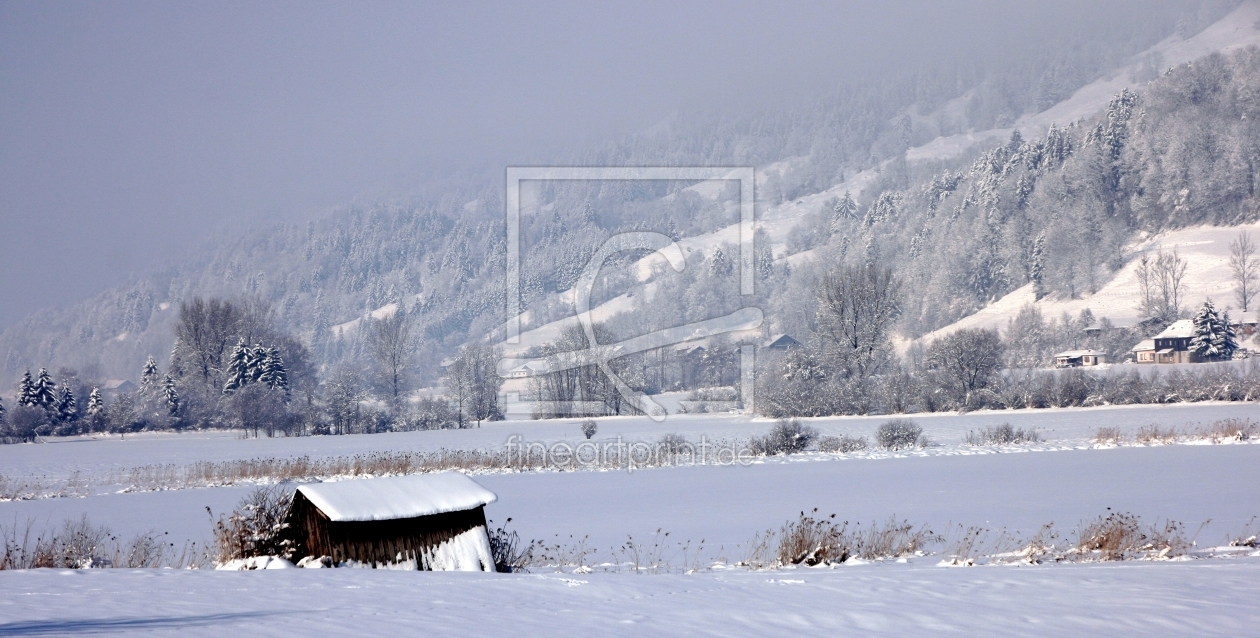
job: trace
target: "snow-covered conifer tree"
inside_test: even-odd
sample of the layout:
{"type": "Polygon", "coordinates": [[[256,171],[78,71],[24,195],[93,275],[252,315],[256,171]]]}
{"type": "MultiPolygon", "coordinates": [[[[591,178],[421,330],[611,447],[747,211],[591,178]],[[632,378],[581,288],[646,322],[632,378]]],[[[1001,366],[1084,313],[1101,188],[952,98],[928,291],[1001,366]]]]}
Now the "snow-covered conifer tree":
{"type": "Polygon", "coordinates": [[[245,348],[245,364],[244,368],[245,384],[257,382],[262,378],[266,349],[262,345],[256,343],[254,346],[245,348]]]}
{"type": "Polygon", "coordinates": [[[57,404],[57,386],[45,368],[41,368],[31,391],[31,397],[35,405],[49,411],[55,411],[57,404]]]}
{"type": "Polygon", "coordinates": [[[94,387],[90,393],[87,409],[88,416],[103,416],[105,407],[103,399],[99,388],[94,387]]]}
{"type": "Polygon", "coordinates": [[[223,390],[224,394],[229,394],[247,384],[249,380],[247,372],[247,368],[250,356],[250,349],[246,344],[244,338],[241,338],[230,354],[226,380],[223,390]]]}
{"type": "Polygon", "coordinates": [[[57,406],[57,416],[59,422],[66,423],[70,423],[76,420],[78,416],[77,402],[69,385],[62,385],[60,396],[57,406]]]}
{"type": "Polygon", "coordinates": [[[163,386],[167,407],[170,415],[174,416],[178,413],[180,405],[180,400],[174,379],[170,374],[166,374],[163,381],[163,386]]]}
{"type": "Polygon", "coordinates": [[[858,208],[849,191],[846,191],[844,195],[835,205],[833,209],[832,229],[835,230],[842,221],[856,218],[858,208]]]}
{"type": "Polygon", "coordinates": [[[159,373],[156,363],[153,357],[149,356],[146,362],[141,375],[140,384],[141,391],[146,393],[154,389],[159,373]]]}
{"type": "Polygon", "coordinates": [[[28,369],[23,376],[19,383],[17,402],[19,406],[33,407],[35,404],[34,393],[34,383],[28,369]]]}
{"type": "Polygon", "coordinates": [[[1237,348],[1234,332],[1229,325],[1228,316],[1217,312],[1209,299],[1201,307],[1193,319],[1194,332],[1190,342],[1190,350],[1201,359],[1207,361],[1220,361],[1230,359],[1237,348]]]}
{"type": "Polygon", "coordinates": [[[274,347],[263,348],[261,371],[259,381],[274,389],[284,391],[287,395],[288,389],[287,372],[278,349],[274,347]]]}

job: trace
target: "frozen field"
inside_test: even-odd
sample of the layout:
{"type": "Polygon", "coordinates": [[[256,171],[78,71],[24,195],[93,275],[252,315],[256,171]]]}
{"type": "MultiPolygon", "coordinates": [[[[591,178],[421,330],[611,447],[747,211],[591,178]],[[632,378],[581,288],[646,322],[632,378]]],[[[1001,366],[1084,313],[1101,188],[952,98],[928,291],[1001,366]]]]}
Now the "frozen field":
{"type": "Polygon", "coordinates": [[[83,635],[277,636],[300,635],[434,635],[601,636],[605,635],[712,636],[832,635],[957,636],[1247,636],[1260,625],[1260,559],[1234,561],[949,569],[912,564],[757,572],[713,572],[690,575],[564,574],[499,575],[346,570],[241,572],[123,571],[0,573],[0,636],[83,635]]]}
{"type": "MultiPolygon", "coordinates": [[[[576,551],[584,542],[594,573],[483,575],[337,570],[234,573],[126,570],[0,572],[0,635],[50,635],[88,633],[214,635],[243,630],[253,635],[290,634],[312,626],[336,636],[423,626],[445,635],[509,628],[516,634],[659,634],[766,635],[791,631],[877,634],[1062,635],[1244,635],[1260,622],[1260,553],[1253,549],[1207,559],[1208,550],[1247,528],[1260,531],[1260,444],[1210,444],[1098,447],[1088,441],[1096,426],[1117,426],[1129,431],[1154,423],[1181,428],[1225,418],[1258,418],[1255,404],[1197,404],[914,416],[939,447],[911,454],[803,455],[762,459],[747,465],[481,475],[476,480],[499,495],[486,514],[530,538],[576,551]],[[1067,540],[1079,524],[1112,511],[1183,522],[1200,558],[1179,561],[944,568],[939,553],[896,562],[765,571],[723,567],[745,559],[753,536],[812,510],[867,524],[896,516],[945,536],[940,553],[970,525],[1026,539],[1048,522],[1067,540]],[[967,431],[1004,422],[1037,429],[1047,441],[1028,447],[973,448],[960,444],[967,431]],[[628,540],[642,547],[657,543],[670,574],[626,574],[624,545],[628,540]]],[[[526,421],[493,424],[477,430],[334,437],[247,440],[221,434],[158,435],[0,446],[0,465],[8,476],[105,475],[111,467],[308,454],[321,457],[384,450],[498,448],[511,433],[539,441],[578,441],[576,423],[526,421]]],[[[34,522],[38,529],[84,515],[122,535],[155,531],[177,545],[210,538],[211,517],[232,509],[252,485],[123,493],[117,487],[95,482],[83,497],[0,502],[0,524],[34,522]]],[[[604,419],[596,439],[656,440],[664,432],[729,439],[764,433],[772,422],[727,415],[694,415],[655,424],[645,419],[604,419]]],[[[885,417],[810,420],[824,433],[870,435],[885,417]]]]}
{"type": "MultiPolygon", "coordinates": [[[[549,443],[582,440],[577,418],[552,420],[486,422],[482,428],[380,434],[364,436],[331,436],[261,439],[242,439],[239,432],[149,433],[126,436],[48,438],[46,443],[0,446],[0,475],[13,479],[40,477],[63,480],[75,471],[93,478],[118,470],[154,464],[179,464],[200,461],[224,461],[264,457],[325,457],[384,451],[432,451],[442,449],[501,449],[510,436],[519,435],[523,440],[549,443]]],[[[968,431],[1010,422],[1018,427],[1035,428],[1048,444],[1079,445],[1088,440],[1099,426],[1115,426],[1131,432],[1152,424],[1181,428],[1228,418],[1260,419],[1260,406],[1253,403],[1207,403],[1119,406],[1088,408],[1038,409],[909,415],[940,448],[930,453],[956,453],[968,431]]],[[[738,439],[765,433],[773,424],[773,420],[725,414],[671,415],[661,424],[639,417],[600,418],[596,440],[654,441],[666,433],[679,433],[690,439],[738,439]]],[[[888,416],[803,419],[824,434],[870,436],[888,416]]]]}

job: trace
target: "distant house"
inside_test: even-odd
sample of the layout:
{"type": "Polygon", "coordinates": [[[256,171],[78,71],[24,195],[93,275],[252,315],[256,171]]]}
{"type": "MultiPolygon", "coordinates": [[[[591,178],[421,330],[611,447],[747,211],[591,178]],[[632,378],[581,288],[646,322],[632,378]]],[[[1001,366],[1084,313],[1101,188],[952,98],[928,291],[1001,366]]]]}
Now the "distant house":
{"type": "Polygon", "coordinates": [[[1254,321],[1239,321],[1237,322],[1232,322],[1230,327],[1234,330],[1236,337],[1243,338],[1251,336],[1257,333],[1259,325],[1254,321]]]}
{"type": "Polygon", "coordinates": [[[674,349],[677,355],[684,357],[701,357],[707,349],[702,345],[696,344],[683,344],[678,346],[674,349]]]}
{"type": "Polygon", "coordinates": [[[801,345],[799,341],[788,335],[784,334],[773,335],[763,347],[770,350],[785,351],[801,345]]]}
{"type": "Polygon", "coordinates": [[[543,361],[530,361],[508,371],[506,378],[516,379],[521,378],[526,378],[545,373],[548,368],[547,364],[543,361]]]}
{"type": "Polygon", "coordinates": [[[451,571],[495,571],[483,506],[497,501],[497,496],[462,473],[441,473],[308,484],[297,488],[285,520],[299,556],[329,557],[334,564],[349,563],[372,567],[399,566],[422,570],[451,571]]]}
{"type": "Polygon", "coordinates": [[[1095,366],[1105,363],[1106,354],[1104,352],[1090,349],[1082,350],[1071,350],[1059,353],[1055,356],[1056,362],[1056,367],[1062,368],[1088,366],[1095,366]]]}
{"type": "Polygon", "coordinates": [[[113,399],[119,395],[134,392],[137,388],[136,384],[129,380],[123,379],[110,379],[102,383],[99,387],[105,399],[113,399]]]}
{"type": "Polygon", "coordinates": [[[1193,322],[1188,319],[1182,319],[1174,322],[1163,331],[1154,337],[1156,363],[1189,363],[1194,361],[1190,349],[1190,342],[1194,334],[1193,322]]]}
{"type": "Polygon", "coordinates": [[[1154,339],[1145,339],[1131,349],[1130,353],[1134,355],[1134,361],[1139,364],[1151,364],[1156,363],[1155,348],[1155,343],[1154,339]]]}

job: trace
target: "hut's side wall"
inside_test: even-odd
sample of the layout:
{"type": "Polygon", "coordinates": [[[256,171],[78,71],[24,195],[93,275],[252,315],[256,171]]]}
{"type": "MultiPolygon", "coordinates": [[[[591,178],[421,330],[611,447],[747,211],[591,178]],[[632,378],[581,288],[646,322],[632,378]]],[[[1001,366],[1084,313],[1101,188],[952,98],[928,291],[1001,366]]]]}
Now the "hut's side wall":
{"type": "Polygon", "coordinates": [[[441,544],[468,530],[487,526],[483,507],[467,510],[413,518],[378,521],[333,522],[300,493],[296,492],[287,520],[294,538],[299,546],[297,555],[330,556],[334,562],[355,561],[371,565],[416,559],[419,569],[431,569],[424,557],[441,544]]]}

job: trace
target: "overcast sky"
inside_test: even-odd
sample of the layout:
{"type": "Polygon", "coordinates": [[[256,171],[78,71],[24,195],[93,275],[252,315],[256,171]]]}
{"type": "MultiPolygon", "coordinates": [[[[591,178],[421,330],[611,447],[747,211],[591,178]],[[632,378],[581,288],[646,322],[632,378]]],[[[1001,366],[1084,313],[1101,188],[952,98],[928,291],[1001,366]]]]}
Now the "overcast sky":
{"type": "MultiPolygon", "coordinates": [[[[687,108],[742,108],[814,92],[877,66],[932,59],[1009,42],[1067,14],[1089,15],[1093,3],[866,3],[692,2],[679,5],[650,3],[446,3],[0,2],[0,328],[43,306],[68,304],[180,256],[213,229],[251,226],[273,219],[303,220],[351,202],[404,195],[427,178],[456,170],[499,170],[506,165],[544,162],[582,147],[645,128],[687,108]]],[[[1109,12],[1116,19],[1137,5],[1131,2],[1109,12]]]]}

